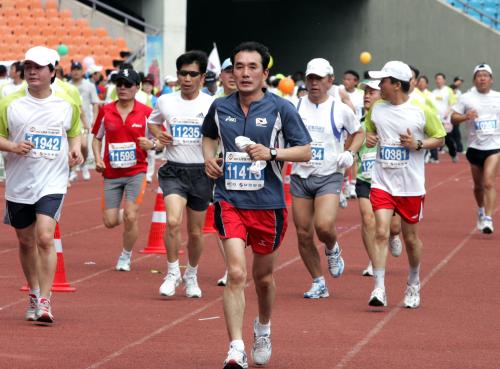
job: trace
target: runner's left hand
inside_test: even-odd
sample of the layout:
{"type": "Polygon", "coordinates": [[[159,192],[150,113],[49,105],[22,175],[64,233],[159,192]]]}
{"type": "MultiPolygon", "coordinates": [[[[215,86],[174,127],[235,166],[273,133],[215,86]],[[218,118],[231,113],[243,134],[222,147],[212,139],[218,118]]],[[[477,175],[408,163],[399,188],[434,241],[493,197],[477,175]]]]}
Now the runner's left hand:
{"type": "Polygon", "coordinates": [[[414,138],[410,129],[408,127],[407,129],[407,134],[400,134],[400,141],[402,146],[407,148],[415,150],[417,146],[417,144],[414,138]]]}
{"type": "Polygon", "coordinates": [[[261,144],[252,144],[254,145],[249,145],[246,149],[246,151],[250,157],[252,161],[259,161],[257,160],[267,161],[271,159],[270,149],[267,147],[261,144]]]}
{"type": "Polygon", "coordinates": [[[80,150],[73,150],[69,152],[69,159],[68,161],[70,168],[83,163],[83,158],[82,154],[80,150]]]}
{"type": "Polygon", "coordinates": [[[149,150],[153,148],[153,142],[145,137],[139,137],[138,139],[140,148],[144,150],[149,150]]]}
{"type": "Polygon", "coordinates": [[[350,151],[344,151],[337,156],[337,167],[340,169],[345,169],[351,167],[353,164],[354,160],[353,156],[350,151]]]}

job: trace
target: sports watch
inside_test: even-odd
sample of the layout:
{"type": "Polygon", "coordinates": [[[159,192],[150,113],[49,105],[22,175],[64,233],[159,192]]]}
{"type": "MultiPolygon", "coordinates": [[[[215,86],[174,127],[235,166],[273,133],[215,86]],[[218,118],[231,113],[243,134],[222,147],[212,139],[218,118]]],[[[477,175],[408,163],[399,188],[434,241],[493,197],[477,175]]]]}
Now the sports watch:
{"type": "Polygon", "coordinates": [[[423,147],[423,143],[422,140],[417,140],[416,143],[416,151],[420,151],[423,147]]]}
{"type": "Polygon", "coordinates": [[[270,153],[271,157],[270,161],[272,161],[276,160],[277,156],[277,149],[275,148],[270,148],[270,153]]]}

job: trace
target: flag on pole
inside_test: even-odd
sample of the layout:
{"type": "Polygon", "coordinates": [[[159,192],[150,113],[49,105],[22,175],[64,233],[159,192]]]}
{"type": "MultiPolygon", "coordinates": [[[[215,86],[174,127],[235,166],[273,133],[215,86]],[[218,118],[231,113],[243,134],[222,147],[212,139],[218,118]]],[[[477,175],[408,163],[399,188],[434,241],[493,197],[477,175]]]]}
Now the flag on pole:
{"type": "Polygon", "coordinates": [[[217,76],[220,75],[221,69],[221,64],[217,48],[215,43],[214,42],[213,47],[213,48],[209,55],[208,60],[207,70],[214,72],[217,76]]]}

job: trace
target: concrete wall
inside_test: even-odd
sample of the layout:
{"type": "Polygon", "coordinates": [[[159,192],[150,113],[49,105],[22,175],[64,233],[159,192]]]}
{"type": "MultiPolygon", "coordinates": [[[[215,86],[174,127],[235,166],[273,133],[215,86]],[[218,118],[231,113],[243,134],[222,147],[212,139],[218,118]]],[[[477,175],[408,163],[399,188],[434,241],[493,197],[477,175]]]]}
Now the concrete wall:
{"type": "Polygon", "coordinates": [[[210,52],[212,42],[216,42],[222,59],[228,56],[234,46],[240,42],[251,39],[263,42],[269,47],[276,62],[272,73],[284,72],[290,74],[297,70],[304,69],[308,60],[314,57],[325,57],[331,61],[340,80],[344,70],[353,68],[359,72],[381,68],[387,60],[398,59],[415,65],[432,80],[435,72],[444,72],[450,82],[455,75],[464,77],[466,86],[470,86],[472,70],[475,65],[487,61],[495,71],[500,71],[500,38],[498,33],[459,12],[443,2],[436,0],[368,0],[328,1],[310,0],[306,2],[276,1],[250,1],[218,0],[216,8],[211,1],[199,0],[189,0],[188,8],[187,49],[197,48],[210,52]],[[373,61],[367,65],[360,64],[359,55],[365,49],[373,54],[373,61]]]}

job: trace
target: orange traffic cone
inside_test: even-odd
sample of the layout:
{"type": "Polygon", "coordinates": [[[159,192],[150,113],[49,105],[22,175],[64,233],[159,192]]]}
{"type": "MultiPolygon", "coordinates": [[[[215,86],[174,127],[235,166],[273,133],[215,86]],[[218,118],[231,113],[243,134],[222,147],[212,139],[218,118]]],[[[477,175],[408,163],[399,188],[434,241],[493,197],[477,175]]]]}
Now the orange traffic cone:
{"type": "Polygon", "coordinates": [[[160,187],[158,187],[154,210],[153,212],[148,241],[147,247],[140,251],[140,253],[151,254],[166,254],[166,251],[163,239],[164,232],[166,231],[166,224],[167,220],[166,209],[164,204],[163,193],[160,187]]]}
{"type": "Polygon", "coordinates": [[[285,165],[285,172],[284,183],[283,183],[285,198],[285,202],[287,206],[291,206],[292,204],[292,197],[290,191],[291,175],[292,165],[290,162],[286,162],[285,165]]]}
{"type": "Polygon", "coordinates": [[[203,228],[203,233],[217,233],[217,231],[214,227],[214,205],[211,203],[208,208],[206,214],[205,224],[203,228]]]}
{"type": "MultiPolygon", "coordinates": [[[[76,291],[76,288],[70,286],[66,279],[63,252],[61,239],[59,225],[57,222],[54,234],[54,244],[56,249],[57,257],[57,265],[53,283],[52,287],[52,291],[57,292],[72,292],[76,291]]],[[[28,285],[20,289],[24,291],[28,290],[28,285]]]]}

